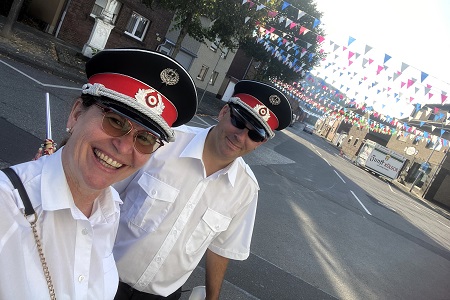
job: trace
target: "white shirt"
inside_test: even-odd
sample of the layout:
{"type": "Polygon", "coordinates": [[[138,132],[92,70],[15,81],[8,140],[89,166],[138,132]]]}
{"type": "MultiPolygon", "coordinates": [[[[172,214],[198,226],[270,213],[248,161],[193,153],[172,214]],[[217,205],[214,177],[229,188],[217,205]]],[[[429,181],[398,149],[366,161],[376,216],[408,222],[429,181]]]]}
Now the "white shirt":
{"type": "MultiPolygon", "coordinates": [[[[118,285],[118,275],[112,252],[118,226],[120,198],[114,189],[108,187],[95,202],[92,215],[89,219],[75,206],[62,166],[61,149],[52,155],[43,157],[38,160],[17,165],[13,167],[23,183],[38,217],[37,230],[58,300],[67,299],[113,299],[118,285]]],[[[0,299],[49,299],[49,293],[30,223],[24,216],[23,201],[6,175],[0,171],[0,299]]]]}
{"type": "Polygon", "coordinates": [[[121,218],[114,253],[118,267],[120,280],[141,291],[164,296],[171,294],[186,282],[208,248],[219,255],[232,259],[243,260],[249,256],[259,187],[257,181],[249,167],[240,157],[227,167],[207,177],[202,160],[203,147],[209,129],[204,129],[182,126],[176,129],[176,141],[157,150],[152,156],[150,160],[134,177],[115,185],[124,202],[121,208],[121,218]]]}

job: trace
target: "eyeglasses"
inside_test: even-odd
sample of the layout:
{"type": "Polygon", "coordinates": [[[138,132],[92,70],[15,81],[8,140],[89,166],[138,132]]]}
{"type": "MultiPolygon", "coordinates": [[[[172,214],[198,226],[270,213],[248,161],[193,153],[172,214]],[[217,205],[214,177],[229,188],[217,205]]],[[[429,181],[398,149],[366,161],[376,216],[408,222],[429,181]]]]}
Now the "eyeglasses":
{"type": "Polygon", "coordinates": [[[266,140],[266,136],[265,132],[261,129],[262,130],[257,130],[257,129],[253,127],[251,128],[247,127],[246,123],[247,123],[243,117],[238,111],[238,110],[231,105],[230,106],[230,116],[231,124],[235,127],[239,129],[243,129],[247,128],[248,130],[248,135],[251,140],[258,143],[262,142],[266,140]]]}
{"type": "MultiPolygon", "coordinates": [[[[109,109],[101,106],[97,104],[94,104],[98,107],[103,111],[102,124],[102,130],[110,136],[115,137],[119,137],[124,136],[128,134],[134,129],[133,125],[129,119],[123,117],[109,109]]],[[[142,154],[150,154],[156,151],[160,147],[165,144],[156,136],[149,131],[143,130],[136,131],[134,134],[134,148],[142,154]]]]}

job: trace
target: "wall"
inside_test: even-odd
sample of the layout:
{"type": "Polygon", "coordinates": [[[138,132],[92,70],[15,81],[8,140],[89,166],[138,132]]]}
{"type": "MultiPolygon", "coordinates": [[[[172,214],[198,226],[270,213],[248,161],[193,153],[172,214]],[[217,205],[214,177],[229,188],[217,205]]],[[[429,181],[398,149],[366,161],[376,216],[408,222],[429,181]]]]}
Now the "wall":
{"type": "MultiPolygon", "coordinates": [[[[137,47],[155,50],[162,40],[168,30],[173,13],[156,8],[153,10],[147,7],[138,0],[124,0],[116,21],[115,27],[112,31],[105,48],[128,47],[137,47]],[[144,40],[140,41],[124,33],[129,20],[133,12],[133,10],[146,18],[151,22],[147,30],[144,40]]],[[[68,9],[60,30],[57,37],[81,49],[88,40],[94,25],[94,18],[90,16],[95,0],[72,0],[68,9]]]]}

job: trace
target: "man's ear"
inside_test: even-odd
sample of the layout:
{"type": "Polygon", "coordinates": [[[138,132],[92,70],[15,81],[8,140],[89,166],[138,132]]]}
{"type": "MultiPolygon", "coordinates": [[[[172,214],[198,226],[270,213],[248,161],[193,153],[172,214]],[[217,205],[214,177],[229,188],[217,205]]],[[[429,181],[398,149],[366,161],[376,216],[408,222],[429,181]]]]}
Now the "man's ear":
{"type": "Polygon", "coordinates": [[[71,111],[68,118],[67,125],[66,127],[69,128],[73,128],[81,114],[85,111],[85,107],[83,105],[81,98],[78,98],[74,103],[72,107],[71,111]]]}
{"type": "Polygon", "coordinates": [[[229,105],[227,104],[225,105],[224,105],[220,111],[218,117],[219,122],[230,109],[229,105]]]}

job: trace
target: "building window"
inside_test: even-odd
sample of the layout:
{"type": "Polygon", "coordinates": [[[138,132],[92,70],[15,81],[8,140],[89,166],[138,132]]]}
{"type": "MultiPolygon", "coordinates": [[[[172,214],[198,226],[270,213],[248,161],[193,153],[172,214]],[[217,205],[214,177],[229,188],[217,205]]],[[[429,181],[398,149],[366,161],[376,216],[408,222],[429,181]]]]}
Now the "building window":
{"type": "Polygon", "coordinates": [[[407,141],[407,135],[402,132],[399,132],[397,136],[397,140],[405,142],[407,141]]]}
{"type": "MultiPolygon", "coordinates": [[[[91,17],[100,17],[108,2],[108,0],[96,0],[92,10],[90,14],[91,17]]],[[[122,5],[118,0],[114,10],[112,18],[112,22],[113,24],[116,22],[117,16],[119,12],[122,5]]]]}
{"type": "Polygon", "coordinates": [[[347,142],[349,144],[350,144],[353,138],[353,136],[350,136],[347,142]]]}
{"type": "Polygon", "coordinates": [[[431,141],[431,140],[427,142],[426,147],[428,149],[434,149],[436,151],[440,151],[441,147],[442,149],[442,144],[441,144],[439,139],[438,138],[435,142],[431,141]]]}
{"type": "Polygon", "coordinates": [[[210,48],[210,50],[214,51],[212,52],[217,52],[218,48],[219,43],[220,45],[220,38],[216,38],[216,40],[215,41],[211,43],[210,48]]]}
{"type": "Polygon", "coordinates": [[[356,138],[354,142],[353,146],[356,146],[358,144],[359,140],[359,138],[356,138]]]}
{"type": "Polygon", "coordinates": [[[149,20],[140,15],[135,12],[134,11],[127,25],[125,33],[141,41],[144,39],[146,31],[147,31],[149,24],[149,20]]]}
{"type": "Polygon", "coordinates": [[[215,71],[214,71],[210,79],[209,83],[210,85],[214,85],[215,83],[219,73],[215,71]]]}
{"type": "Polygon", "coordinates": [[[209,69],[207,66],[203,65],[202,66],[202,67],[199,73],[196,78],[199,80],[203,81],[204,80],[207,73],[209,69]]]}

